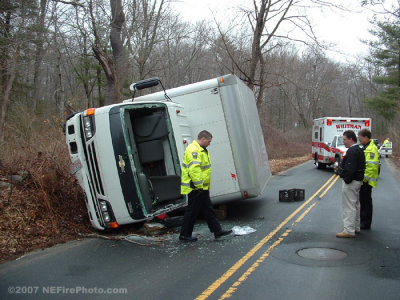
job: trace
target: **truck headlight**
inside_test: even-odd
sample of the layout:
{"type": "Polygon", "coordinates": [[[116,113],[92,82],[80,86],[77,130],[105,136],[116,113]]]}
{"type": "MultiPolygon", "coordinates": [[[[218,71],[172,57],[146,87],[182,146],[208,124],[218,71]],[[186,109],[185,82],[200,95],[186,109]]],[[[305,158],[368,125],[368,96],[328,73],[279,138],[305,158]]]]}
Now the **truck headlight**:
{"type": "Polygon", "coordinates": [[[108,208],[107,209],[107,205],[105,201],[100,201],[100,205],[102,212],[107,212],[108,208]]]}
{"type": "Polygon", "coordinates": [[[87,109],[84,113],[83,122],[84,132],[86,140],[88,140],[92,138],[95,132],[95,128],[94,115],[95,109],[93,108],[89,109],[87,109]]]}
{"type": "Polygon", "coordinates": [[[94,127],[92,123],[92,117],[90,116],[85,116],[83,120],[84,126],[84,130],[85,136],[87,140],[93,137],[94,129],[94,127]]]}
{"type": "Polygon", "coordinates": [[[111,221],[110,214],[109,216],[108,212],[103,212],[103,218],[105,222],[109,223],[111,221]]]}
{"type": "Polygon", "coordinates": [[[109,212],[108,214],[108,209],[106,201],[99,201],[101,210],[102,212],[103,218],[105,222],[109,223],[111,219],[110,216],[109,212]]]}
{"type": "Polygon", "coordinates": [[[115,228],[119,227],[119,225],[116,221],[112,208],[109,202],[105,200],[101,199],[99,199],[99,204],[102,216],[104,221],[107,228],[115,228]]]}

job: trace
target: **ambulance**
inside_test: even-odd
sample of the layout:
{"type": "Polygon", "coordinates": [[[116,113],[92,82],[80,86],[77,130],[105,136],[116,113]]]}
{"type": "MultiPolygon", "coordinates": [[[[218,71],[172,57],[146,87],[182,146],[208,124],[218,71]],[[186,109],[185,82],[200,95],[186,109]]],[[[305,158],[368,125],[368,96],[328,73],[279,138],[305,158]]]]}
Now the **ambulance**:
{"type": "Polygon", "coordinates": [[[366,128],[371,130],[371,118],[334,117],[324,117],[322,118],[314,119],[312,127],[312,155],[316,168],[323,169],[328,166],[332,166],[335,172],[336,172],[341,161],[347,150],[343,143],[343,133],[348,130],[353,130],[357,136],[358,132],[362,129],[366,128]]]}

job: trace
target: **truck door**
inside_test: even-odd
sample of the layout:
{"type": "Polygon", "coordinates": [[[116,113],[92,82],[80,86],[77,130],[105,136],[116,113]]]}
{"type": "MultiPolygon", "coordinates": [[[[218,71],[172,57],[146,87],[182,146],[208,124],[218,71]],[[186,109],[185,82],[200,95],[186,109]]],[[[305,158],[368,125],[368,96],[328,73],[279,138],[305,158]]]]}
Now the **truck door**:
{"type": "Polygon", "coordinates": [[[333,139],[333,140],[330,146],[333,147],[337,147],[337,137],[336,135],[333,139]]]}
{"type": "Polygon", "coordinates": [[[143,212],[146,217],[159,214],[161,212],[183,204],[184,200],[180,193],[180,187],[181,183],[180,174],[180,164],[172,127],[165,103],[150,103],[125,106],[123,110],[125,129],[125,137],[126,141],[129,145],[129,153],[135,175],[138,194],[143,208],[143,212]]]}
{"type": "Polygon", "coordinates": [[[185,113],[184,106],[174,103],[167,103],[169,115],[171,120],[172,125],[176,144],[179,158],[180,162],[183,162],[184,152],[186,148],[193,140],[192,131],[191,133],[191,128],[188,117],[185,113]]]}
{"type": "Polygon", "coordinates": [[[323,142],[323,134],[324,134],[323,130],[323,126],[321,126],[320,129],[320,135],[319,133],[320,142],[323,142]]]}
{"type": "MultiPolygon", "coordinates": [[[[216,87],[197,91],[193,93],[189,93],[173,98],[173,101],[180,104],[184,107],[184,114],[190,122],[190,131],[194,138],[197,138],[197,134],[202,130],[207,130],[211,132],[214,137],[212,142],[209,148],[211,157],[213,172],[211,179],[211,197],[230,194],[240,192],[240,188],[237,178],[237,173],[231,145],[231,140],[228,131],[223,108],[218,88],[216,87]]],[[[178,140],[177,145],[181,144],[178,140]]],[[[183,119],[183,123],[187,122],[183,119]]]]}

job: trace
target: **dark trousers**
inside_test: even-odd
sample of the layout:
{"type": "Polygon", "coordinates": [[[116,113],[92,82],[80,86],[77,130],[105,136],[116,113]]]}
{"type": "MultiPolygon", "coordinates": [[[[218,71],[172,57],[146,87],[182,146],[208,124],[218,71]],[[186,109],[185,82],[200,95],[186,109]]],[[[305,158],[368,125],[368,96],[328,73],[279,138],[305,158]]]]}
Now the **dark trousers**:
{"type": "Polygon", "coordinates": [[[180,234],[182,236],[191,237],[192,233],[195,222],[200,215],[202,215],[206,221],[211,232],[216,232],[221,231],[221,226],[217,218],[214,210],[212,206],[208,190],[194,190],[188,194],[188,205],[185,212],[180,234]]]}
{"type": "Polygon", "coordinates": [[[359,195],[360,205],[360,223],[361,227],[368,228],[371,226],[372,220],[373,211],[372,196],[372,186],[365,182],[364,181],[361,187],[359,195]]]}

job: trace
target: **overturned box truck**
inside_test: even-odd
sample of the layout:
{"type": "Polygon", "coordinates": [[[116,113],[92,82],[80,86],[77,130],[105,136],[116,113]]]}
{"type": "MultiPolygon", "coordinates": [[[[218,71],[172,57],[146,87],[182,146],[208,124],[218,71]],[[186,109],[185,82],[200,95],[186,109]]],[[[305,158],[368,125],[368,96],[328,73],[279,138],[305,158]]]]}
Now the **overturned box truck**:
{"type": "MultiPolygon", "coordinates": [[[[96,108],[91,108],[69,117],[66,123],[66,138],[72,163],[71,172],[75,175],[84,191],[90,221],[94,227],[101,230],[127,224],[151,219],[158,215],[186,206],[186,198],[180,194],[180,185],[181,165],[185,149],[201,130],[207,130],[213,134],[213,141],[209,148],[213,170],[211,182],[211,198],[214,205],[234,200],[255,197],[262,193],[271,175],[268,159],[253,92],[235,75],[226,75],[221,77],[168,90],[155,93],[124,101],[123,103],[96,108]]],[[[158,78],[152,78],[131,85],[131,92],[159,84],[158,78]]]]}

